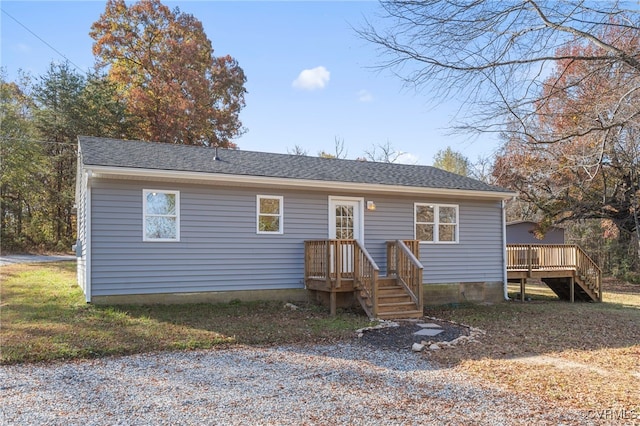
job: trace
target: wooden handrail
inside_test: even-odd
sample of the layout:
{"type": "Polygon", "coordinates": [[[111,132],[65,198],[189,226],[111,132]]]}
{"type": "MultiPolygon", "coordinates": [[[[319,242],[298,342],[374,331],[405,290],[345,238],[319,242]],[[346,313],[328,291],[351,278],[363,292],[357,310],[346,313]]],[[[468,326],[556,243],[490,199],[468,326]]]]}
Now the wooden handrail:
{"type": "Polygon", "coordinates": [[[576,246],[576,268],[579,276],[584,277],[584,281],[597,296],[599,301],[602,302],[602,289],[601,285],[602,281],[602,273],[599,267],[584,251],[580,246],[576,246]]]}
{"type": "MultiPolygon", "coordinates": [[[[354,256],[354,280],[358,290],[364,293],[371,302],[370,312],[366,313],[372,318],[377,318],[378,312],[378,306],[377,299],[378,289],[379,267],[366,249],[361,245],[359,241],[354,240],[355,245],[354,256]]],[[[367,306],[362,306],[367,310],[367,306]]]]}
{"type": "Polygon", "coordinates": [[[394,252],[395,260],[395,274],[399,284],[403,286],[414,302],[420,311],[423,309],[423,291],[422,280],[424,267],[409,247],[402,240],[395,240],[393,245],[395,248],[394,252]]]}
{"type": "MultiPolygon", "coordinates": [[[[386,271],[387,275],[396,275],[396,242],[397,240],[386,241],[387,249],[387,269],[386,271]]],[[[417,259],[419,259],[419,240],[401,240],[410,250],[417,259]]]]}

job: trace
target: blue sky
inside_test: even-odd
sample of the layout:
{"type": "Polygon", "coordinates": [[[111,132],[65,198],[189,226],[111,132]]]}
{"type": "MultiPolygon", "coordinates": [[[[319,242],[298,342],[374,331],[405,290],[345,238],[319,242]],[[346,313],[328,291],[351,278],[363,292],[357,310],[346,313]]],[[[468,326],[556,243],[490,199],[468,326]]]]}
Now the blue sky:
{"type": "MultiPolygon", "coordinates": [[[[450,146],[474,161],[480,156],[490,156],[500,144],[494,137],[451,136],[447,129],[460,105],[453,100],[434,105],[428,93],[415,93],[389,72],[371,69],[380,61],[376,48],[359,38],[352,27],[361,27],[365,18],[374,20],[379,3],[371,1],[326,2],[286,1],[279,2],[165,1],[167,5],[193,15],[201,21],[217,55],[229,54],[237,59],[247,75],[247,105],[241,113],[241,119],[248,132],[236,140],[240,149],[285,153],[298,144],[312,156],[323,150],[333,153],[335,137],[344,140],[348,158],[356,158],[374,146],[389,143],[397,150],[408,153],[404,161],[430,165],[437,151],[450,146]]],[[[84,72],[93,66],[92,41],[88,34],[92,24],[104,10],[104,1],[69,1],[65,2],[1,1],[1,8],[53,47],[49,47],[4,13],[1,14],[1,62],[10,80],[16,77],[19,68],[38,76],[45,72],[51,61],[65,61],[55,50],[60,52],[84,72]]]]}

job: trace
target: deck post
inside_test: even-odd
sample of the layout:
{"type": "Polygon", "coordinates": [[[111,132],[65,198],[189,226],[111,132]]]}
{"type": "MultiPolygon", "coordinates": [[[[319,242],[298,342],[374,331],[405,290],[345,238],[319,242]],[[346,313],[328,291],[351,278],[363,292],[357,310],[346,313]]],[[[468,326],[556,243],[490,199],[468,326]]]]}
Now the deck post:
{"type": "Polygon", "coordinates": [[[575,299],[575,280],[573,276],[571,277],[570,278],[570,302],[573,303],[574,303],[575,299]]]}
{"type": "Polygon", "coordinates": [[[528,277],[531,277],[532,271],[532,246],[530,245],[528,245],[527,257],[528,269],[528,277]]]}
{"type": "Polygon", "coordinates": [[[526,278],[521,278],[520,281],[520,294],[521,302],[524,302],[525,300],[525,292],[526,282],[526,278]]]}
{"type": "Polygon", "coordinates": [[[331,275],[331,240],[326,240],[325,267],[325,275],[327,287],[330,289],[332,288],[331,275]]]}
{"type": "Polygon", "coordinates": [[[336,317],[336,304],[337,306],[336,298],[337,294],[335,290],[332,289],[330,293],[330,316],[334,317],[335,315],[336,317]]]}
{"type": "Polygon", "coordinates": [[[342,243],[339,239],[336,244],[335,253],[335,262],[336,260],[335,269],[336,277],[335,284],[335,288],[340,288],[341,284],[343,265],[343,261],[342,257],[343,253],[343,247],[342,243]]]}

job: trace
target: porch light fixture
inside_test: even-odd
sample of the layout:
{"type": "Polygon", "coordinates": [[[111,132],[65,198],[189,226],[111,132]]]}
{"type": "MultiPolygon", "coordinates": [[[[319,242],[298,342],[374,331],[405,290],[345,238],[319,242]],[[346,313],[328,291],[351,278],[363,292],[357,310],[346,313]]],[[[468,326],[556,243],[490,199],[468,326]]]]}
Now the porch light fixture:
{"type": "Polygon", "coordinates": [[[376,206],[374,202],[372,201],[367,201],[367,210],[371,211],[375,211],[376,210],[376,206]]]}

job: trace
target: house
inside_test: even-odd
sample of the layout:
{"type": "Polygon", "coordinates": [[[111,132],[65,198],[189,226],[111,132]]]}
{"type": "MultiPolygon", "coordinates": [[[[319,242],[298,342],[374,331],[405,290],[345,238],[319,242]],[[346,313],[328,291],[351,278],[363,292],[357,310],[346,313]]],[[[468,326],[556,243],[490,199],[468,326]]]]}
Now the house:
{"type": "Polygon", "coordinates": [[[516,221],[507,223],[506,235],[507,237],[507,244],[565,244],[564,228],[553,226],[549,228],[542,238],[538,239],[534,233],[537,227],[537,223],[532,221],[516,221]]]}
{"type": "Polygon", "coordinates": [[[332,305],[357,300],[369,307],[386,297],[386,305],[399,308],[406,302],[393,300],[393,289],[414,287],[410,295],[420,309],[425,304],[504,300],[506,292],[506,270],[504,200],[516,195],[507,190],[431,167],[267,153],[90,137],[79,137],[76,199],[78,215],[78,281],[90,303],[160,303],[262,299],[306,300],[310,295],[331,301],[332,305]]]}

